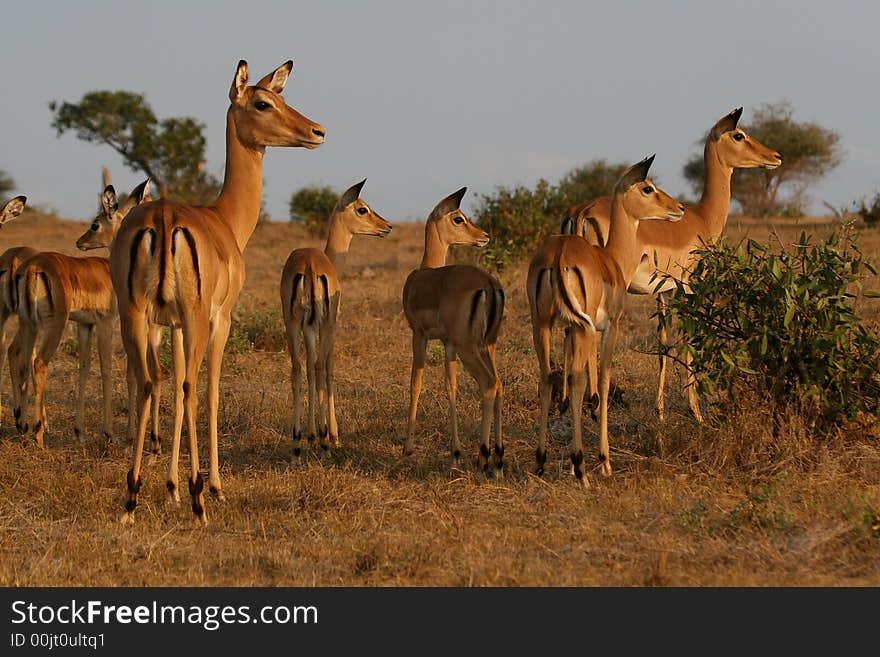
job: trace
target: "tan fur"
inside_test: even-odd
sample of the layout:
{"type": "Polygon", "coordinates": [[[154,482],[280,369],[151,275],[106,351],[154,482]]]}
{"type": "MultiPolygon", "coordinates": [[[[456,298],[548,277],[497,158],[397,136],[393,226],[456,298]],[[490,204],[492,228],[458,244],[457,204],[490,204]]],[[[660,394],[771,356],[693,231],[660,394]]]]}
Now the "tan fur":
{"type": "Polygon", "coordinates": [[[603,474],[611,474],[607,426],[607,400],[612,356],[617,337],[619,321],[624,309],[627,284],[638,266],[642,251],[637,235],[641,220],[654,219],[665,222],[678,222],[685,208],[645,177],[653,157],[629,168],[617,183],[612,200],[612,219],[607,246],[603,249],[576,235],[553,235],[542,244],[530,263],[526,287],[529,300],[534,343],[539,365],[539,393],[541,408],[538,445],[536,456],[538,475],[544,470],[551,390],[549,352],[552,326],[558,322],[567,327],[566,351],[571,357],[571,408],[573,424],[571,456],[574,473],[583,485],[587,485],[583,464],[581,413],[588,368],[592,399],[598,383],[600,436],[599,440],[603,474]],[[597,333],[601,333],[598,364],[596,360],[597,333]]]}
{"type": "Polygon", "coordinates": [[[324,251],[312,248],[300,248],[291,252],[283,269],[280,286],[280,298],[291,364],[291,382],[294,409],[293,432],[293,452],[297,457],[301,451],[302,367],[300,360],[301,341],[305,343],[308,389],[308,441],[312,444],[319,429],[321,448],[328,451],[331,441],[337,448],[340,444],[335,409],[335,398],[333,380],[333,346],[341,294],[339,276],[344,256],[348,251],[352,237],[356,235],[371,235],[385,237],[392,231],[391,225],[358,197],[363,181],[343,194],[330,216],[328,236],[324,251]]]}
{"type": "MultiPolygon", "coordinates": [[[[8,341],[5,329],[6,324],[11,317],[16,316],[16,297],[14,285],[14,273],[22,261],[36,254],[36,250],[26,246],[10,247],[0,255],[0,376],[2,376],[4,361],[8,355],[10,359],[10,368],[14,368],[12,360],[20,347],[17,343],[8,341]]],[[[18,196],[8,201],[0,210],[0,226],[22,214],[26,204],[26,196],[18,196]]],[[[17,387],[13,386],[13,403],[16,408],[20,405],[17,395],[17,387]]],[[[2,406],[0,406],[0,415],[2,415],[2,406]]],[[[11,372],[13,380],[15,375],[11,372]]]]}
{"type": "Polygon", "coordinates": [[[494,418],[495,432],[495,460],[492,471],[497,477],[503,474],[503,447],[501,422],[502,385],[498,375],[495,356],[497,340],[504,309],[504,293],[498,280],[478,268],[468,265],[444,265],[449,246],[457,244],[483,247],[490,237],[469,221],[459,208],[464,188],[440,202],[428,218],[425,228],[425,251],[420,267],[409,274],[403,290],[403,309],[412,332],[413,360],[411,378],[411,395],[404,454],[412,453],[418,401],[420,394],[428,340],[439,339],[444,344],[446,385],[449,398],[449,425],[453,463],[457,464],[460,454],[456,409],[457,357],[480,387],[482,400],[480,466],[486,474],[490,473],[489,454],[489,436],[494,418]]]}
{"type": "Polygon", "coordinates": [[[136,209],[123,221],[110,255],[111,273],[118,300],[122,336],[137,395],[138,423],[132,468],[127,475],[128,493],[122,522],[133,523],[140,482],[141,456],[154,379],[148,361],[148,346],[159,325],[171,326],[175,376],[175,416],[171,457],[166,483],[172,500],[178,498],[177,465],[183,420],[187,422],[191,470],[189,482],[197,522],[207,523],[199,464],[196,425],[198,406],[197,384],[200,365],[207,352],[209,460],[209,488],[216,497],[222,498],[217,443],[217,416],[219,400],[219,376],[233,308],[245,280],[243,251],[257,223],[262,195],[262,161],[266,146],[318,148],[324,141],[324,129],[289,107],[281,96],[293,64],[288,61],[250,87],[247,62],[240,61],[230,88],[226,135],[226,168],[223,188],[215,203],[199,206],[163,200],[136,209]]]}
{"type": "MultiPolygon", "coordinates": [[[[717,240],[726,226],[731,196],[731,176],[735,168],[762,168],[773,169],[781,165],[781,156],[736,126],[742,107],[718,120],[708,133],[704,149],[704,159],[706,170],[706,182],[701,199],[696,205],[686,207],[682,220],[670,228],[650,221],[639,226],[638,240],[645,245],[644,256],[627,290],[635,294],[654,294],[661,280],[656,275],[667,273],[686,281],[696,262],[693,251],[717,240]],[[735,136],[739,134],[743,136],[738,142],[735,136]]],[[[601,245],[606,242],[609,230],[611,204],[610,197],[601,197],[569,208],[565,215],[584,227],[584,235],[592,244],[601,245]]],[[[661,357],[660,376],[657,399],[657,409],[662,420],[665,414],[664,389],[668,358],[661,357]]],[[[694,378],[689,373],[686,385],[691,409],[696,419],[702,423],[694,378]]],[[[658,303],[664,305],[662,294],[671,291],[674,284],[668,283],[661,288],[658,303]]],[[[666,343],[666,332],[661,332],[660,339],[666,343]]]]}
{"type": "MultiPolygon", "coordinates": [[[[52,252],[32,254],[14,270],[16,306],[20,326],[9,354],[19,431],[26,433],[32,426],[37,444],[43,447],[46,417],[43,399],[49,364],[59,345],[68,321],[77,323],[79,362],[79,381],[74,431],[77,438],[82,435],[86,383],[90,367],[92,332],[97,333],[103,397],[103,433],[109,439],[112,434],[111,366],[113,321],[116,315],[116,300],[109,274],[109,259],[99,257],[78,258],[52,252]],[[29,426],[26,390],[28,380],[33,380],[35,417],[29,426]]],[[[114,212],[117,223],[144,198],[145,182],[134,190],[122,208],[117,210],[114,191],[112,192],[112,208],[105,204],[91,226],[106,222],[114,212]]],[[[79,247],[87,236],[93,232],[92,228],[76,242],[79,247]]],[[[102,197],[108,197],[111,187],[106,188],[102,197]]]]}

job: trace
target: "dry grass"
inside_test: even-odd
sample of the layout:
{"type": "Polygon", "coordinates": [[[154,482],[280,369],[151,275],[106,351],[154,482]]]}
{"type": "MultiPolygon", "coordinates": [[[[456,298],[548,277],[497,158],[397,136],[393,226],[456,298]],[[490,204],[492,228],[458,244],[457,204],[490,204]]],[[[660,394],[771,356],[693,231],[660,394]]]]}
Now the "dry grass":
{"type": "MultiPolygon", "coordinates": [[[[135,527],[118,525],[128,459],[121,448],[106,448],[95,430],[82,446],[71,436],[77,362],[70,350],[61,350],[52,364],[47,399],[50,426],[46,450],[40,451],[15,435],[8,406],[0,434],[0,585],[429,585],[738,585],[880,585],[880,531],[871,528],[880,512],[880,453],[876,437],[855,432],[840,437],[810,436],[794,415],[774,431],[755,400],[743,400],[739,416],[721,425],[711,411],[705,428],[691,421],[681,390],[683,374],[675,370],[668,391],[669,421],[659,425],[653,409],[657,359],[643,354],[654,334],[649,299],[631,297],[613,374],[625,397],[611,411],[613,478],[591,475],[592,489],[577,489],[566,465],[567,418],[555,418],[548,473],[543,480],[531,476],[537,415],[536,370],[524,293],[524,266],[501,276],[509,299],[499,347],[499,363],[505,386],[506,479],[487,482],[475,473],[473,458],[463,470],[450,472],[440,351],[433,351],[420,410],[416,456],[402,460],[400,452],[408,395],[410,337],[399,302],[405,274],[420,260],[421,228],[404,224],[386,241],[356,238],[346,274],[336,364],[338,411],[343,449],[321,459],[312,452],[302,463],[291,463],[289,367],[287,352],[233,349],[226,356],[222,381],[220,455],[226,502],[208,501],[209,528],[194,529],[187,503],[169,508],[163,504],[165,455],[147,470],[135,527]]],[[[242,318],[275,312],[280,269],[291,248],[318,243],[291,225],[259,226],[246,253],[249,276],[239,304],[242,318]]],[[[29,215],[2,229],[0,248],[22,243],[74,253],[73,241],[86,225],[29,215]]],[[[475,419],[479,416],[475,385],[463,375],[459,404],[466,454],[476,457],[475,419]]],[[[124,364],[118,339],[114,365],[117,432],[125,431],[124,364]]],[[[766,240],[767,224],[733,220],[730,232],[766,240]]],[[[88,420],[97,428],[100,412],[98,379],[92,376],[88,420]]],[[[867,253],[880,257],[880,233],[867,231],[862,243],[867,253]]],[[[876,301],[861,308],[876,328],[876,301]]],[[[165,393],[163,428],[167,439],[170,394],[165,393]]],[[[8,405],[8,378],[4,372],[2,395],[8,405]]],[[[823,234],[829,227],[817,223],[807,229],[823,234]]],[[[782,235],[793,237],[801,228],[785,227],[782,235]]],[[[588,440],[595,439],[595,425],[587,422],[588,440]]],[[[271,334],[261,319],[254,329],[271,334]]],[[[278,346],[269,334],[261,344],[278,346]]],[[[180,472],[189,470],[185,453],[180,472]]]]}

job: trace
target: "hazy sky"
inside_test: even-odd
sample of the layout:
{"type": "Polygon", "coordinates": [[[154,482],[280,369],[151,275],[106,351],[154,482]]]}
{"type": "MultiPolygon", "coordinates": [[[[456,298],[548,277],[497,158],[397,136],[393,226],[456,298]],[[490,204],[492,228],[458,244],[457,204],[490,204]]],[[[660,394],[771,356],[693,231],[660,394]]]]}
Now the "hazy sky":
{"type": "Polygon", "coordinates": [[[423,218],[440,198],[466,184],[465,208],[471,208],[476,194],[503,184],[532,184],[540,177],[556,180],[572,167],[595,158],[633,162],[656,151],[653,173],[674,194],[690,191],[681,175],[682,165],[713,122],[734,107],[745,105],[744,123],[759,103],[789,100],[798,120],[809,120],[839,131],[845,151],[845,163],[813,190],[814,199],[840,206],[880,188],[880,118],[880,2],[795,2],[476,2],[277,2],[241,1],[51,2],[17,0],[3,3],[3,34],[0,41],[5,83],[0,110],[0,168],[12,175],[20,193],[71,218],[84,219],[97,208],[101,164],[110,166],[117,188],[127,192],[144,177],[125,168],[109,147],[80,142],[71,132],[58,139],[50,124],[49,100],[77,101],[90,89],[127,90],[145,93],[158,117],[191,115],[206,124],[208,168],[222,177],[227,94],[239,58],[249,61],[253,82],[290,57],[296,65],[285,92],[287,102],[327,128],[327,144],[316,150],[268,149],[265,164],[267,209],[275,220],[287,219],[287,202],[293,190],[308,184],[328,184],[340,190],[367,176],[363,197],[390,221],[423,218]]]}

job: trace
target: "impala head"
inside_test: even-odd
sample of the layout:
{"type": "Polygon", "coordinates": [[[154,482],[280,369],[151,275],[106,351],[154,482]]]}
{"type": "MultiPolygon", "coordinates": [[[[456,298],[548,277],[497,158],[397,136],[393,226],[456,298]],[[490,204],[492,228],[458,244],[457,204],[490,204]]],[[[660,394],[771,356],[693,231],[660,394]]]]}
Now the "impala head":
{"type": "Polygon", "coordinates": [[[351,235],[365,235],[385,237],[392,231],[392,225],[379,215],[360,197],[360,193],[366,181],[366,178],[351,187],[343,193],[337,202],[332,214],[340,220],[351,235]]]}
{"type": "Polygon", "coordinates": [[[110,247],[124,218],[132,209],[138,205],[152,200],[148,194],[150,183],[149,178],[135,188],[120,208],[114,186],[108,185],[104,190],[101,196],[101,208],[88,229],[76,242],[77,248],[83,251],[105,247],[110,247]]]}
{"type": "Polygon", "coordinates": [[[27,197],[20,195],[11,199],[4,204],[0,210],[0,227],[7,222],[13,219],[21,214],[25,208],[27,197]]]}
{"type": "Polygon", "coordinates": [[[439,202],[432,211],[428,218],[428,224],[434,226],[441,240],[448,245],[464,245],[482,247],[489,242],[489,235],[483,230],[472,223],[460,209],[460,203],[467,190],[465,186],[439,202]]]}
{"type": "Polygon", "coordinates": [[[738,122],[742,114],[743,107],[734,110],[719,120],[710,131],[707,141],[707,148],[714,147],[721,162],[730,168],[757,168],[774,169],[781,165],[782,159],[779,153],[767,147],[738,127],[738,122]]]}
{"type": "Polygon", "coordinates": [[[229,111],[237,130],[238,139],[247,147],[258,150],[268,146],[316,148],[324,143],[325,133],[323,126],[310,120],[288,105],[281,95],[293,68],[293,62],[289,60],[251,86],[247,85],[249,75],[247,63],[242,59],[238,65],[229,93],[231,104],[229,111]]]}
{"type": "Polygon", "coordinates": [[[627,168],[615,186],[614,196],[621,199],[625,210],[630,217],[637,221],[646,220],[661,220],[673,222],[679,221],[683,216],[685,208],[681,203],[662,190],[652,181],[648,177],[648,172],[655,156],[653,155],[627,168]]]}

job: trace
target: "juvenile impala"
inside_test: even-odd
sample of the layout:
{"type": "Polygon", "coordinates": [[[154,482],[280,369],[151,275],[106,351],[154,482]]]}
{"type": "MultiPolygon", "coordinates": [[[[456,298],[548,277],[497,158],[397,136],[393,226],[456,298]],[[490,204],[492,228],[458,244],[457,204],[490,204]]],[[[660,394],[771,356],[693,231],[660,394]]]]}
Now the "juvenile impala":
{"type": "MultiPolygon", "coordinates": [[[[718,120],[708,133],[704,149],[706,180],[702,196],[697,204],[686,207],[682,220],[672,227],[662,226],[653,222],[647,222],[639,227],[638,238],[645,246],[642,259],[627,290],[634,294],[658,294],[658,308],[665,308],[665,295],[673,289],[674,283],[670,280],[658,290],[662,274],[668,274],[686,281],[698,257],[693,251],[717,240],[722,233],[727,221],[731,197],[731,177],[735,168],[756,168],[775,169],[783,163],[780,154],[764,145],[737,126],[743,110],[741,106],[718,120]]],[[[611,197],[601,197],[568,209],[567,217],[578,221],[585,227],[586,237],[592,244],[603,246],[609,237],[611,197]]],[[[665,417],[664,389],[668,358],[661,354],[659,381],[656,405],[661,420],[665,417]]],[[[703,422],[693,374],[689,372],[686,385],[691,410],[698,422],[703,422]]],[[[665,345],[667,338],[664,328],[658,337],[665,345]]]]}
{"type": "Polygon", "coordinates": [[[611,361],[618,334],[618,325],[624,309],[627,287],[644,253],[636,235],[641,221],[652,219],[668,222],[679,222],[684,212],[684,207],[650,181],[646,176],[655,157],[651,156],[627,169],[617,183],[612,196],[611,222],[606,248],[600,248],[575,235],[559,235],[548,238],[530,263],[527,280],[534,343],[540,370],[539,392],[541,408],[538,447],[536,451],[536,472],[542,475],[546,458],[546,441],[551,390],[549,352],[551,328],[558,320],[571,329],[568,338],[571,342],[571,405],[573,432],[570,455],[574,473],[581,485],[587,486],[583,463],[581,413],[586,384],[586,367],[590,366],[590,381],[598,381],[599,397],[599,448],[603,474],[611,475],[607,422],[611,361]],[[599,347],[598,378],[596,370],[596,352],[597,332],[601,333],[599,347]]]}
{"type": "Polygon", "coordinates": [[[295,457],[301,454],[302,368],[300,361],[301,340],[305,343],[309,409],[308,424],[308,443],[313,443],[316,433],[316,397],[317,401],[317,424],[320,428],[320,445],[323,450],[329,450],[331,440],[336,448],[340,445],[335,409],[333,378],[333,348],[341,291],[339,278],[345,255],[348,251],[353,235],[387,236],[392,230],[391,225],[374,211],[359,195],[366,180],[362,180],[343,193],[330,215],[328,235],[324,251],[313,248],[300,248],[291,252],[283,269],[280,287],[281,303],[292,367],[291,380],[294,407],[293,450],[295,457]]]}
{"type": "MultiPolygon", "coordinates": [[[[149,202],[153,200],[148,194],[150,183],[149,179],[132,192],[120,208],[114,187],[110,183],[109,172],[105,166],[102,170],[105,187],[101,200],[102,210],[94,220],[87,231],[77,240],[76,245],[82,252],[100,248],[111,248],[122,220],[136,204],[149,202]]],[[[161,369],[158,357],[158,348],[161,338],[158,327],[150,338],[150,363],[155,374],[155,384],[151,393],[152,423],[150,446],[150,455],[157,456],[161,450],[161,442],[159,430],[159,406],[161,369]]],[[[132,367],[127,367],[128,394],[128,409],[136,409],[135,388],[132,367]]],[[[135,435],[135,412],[129,412],[127,436],[132,445],[135,435]]]]}
{"type": "Polygon", "coordinates": [[[242,253],[257,225],[262,194],[262,167],[266,146],[318,148],[324,141],[324,129],[287,105],[281,95],[294,63],[286,62],[250,87],[247,62],[239,61],[230,90],[226,124],[226,165],[223,187],[215,203],[201,206],[162,200],[138,208],[124,219],[110,253],[110,269],[119,307],[121,331],[128,361],[133,371],[137,396],[138,421],[132,466],[127,475],[127,497],[121,522],[132,523],[142,482],[140,474],[143,444],[155,377],[148,363],[149,343],[157,325],[171,326],[173,346],[174,370],[182,404],[176,404],[171,457],[166,481],[170,498],[179,499],[177,466],[184,415],[187,423],[191,471],[188,483],[197,522],[207,524],[198,454],[197,425],[198,396],[196,387],[200,366],[207,352],[207,385],[209,452],[209,490],[222,500],[218,455],[217,416],[219,400],[219,376],[233,310],[246,276],[242,253]]]}
{"type": "MultiPolygon", "coordinates": [[[[29,379],[34,381],[34,438],[41,448],[46,425],[46,415],[43,398],[49,363],[57,350],[69,319],[77,324],[79,363],[79,380],[74,431],[76,438],[81,437],[86,384],[90,367],[92,333],[96,331],[104,402],[103,431],[106,438],[111,439],[112,423],[111,365],[113,324],[116,314],[116,304],[109,273],[108,258],[92,257],[73,257],[54,252],[40,252],[25,260],[15,271],[19,328],[15,343],[20,349],[10,355],[10,362],[15,361],[13,382],[20,407],[16,407],[17,424],[23,433],[28,432],[26,387],[29,379]]],[[[126,212],[144,200],[146,181],[133,190],[122,211],[126,212]]],[[[114,192],[112,196],[112,208],[108,205],[109,193],[102,194],[102,212],[117,211],[114,192]]]]}
{"type": "MultiPolygon", "coordinates": [[[[15,293],[13,285],[14,279],[13,275],[14,271],[22,261],[37,253],[35,249],[25,246],[17,246],[5,250],[0,257],[0,376],[1,376],[8,350],[14,349],[8,342],[5,329],[7,321],[16,314],[15,293]]],[[[6,202],[0,210],[0,227],[21,214],[25,208],[26,202],[26,196],[18,196],[6,202]]],[[[13,389],[13,399],[17,395],[13,389]]],[[[0,405],[0,412],[2,412],[2,405],[0,405]]]]}
{"type": "Polygon", "coordinates": [[[444,265],[450,245],[485,246],[489,240],[488,234],[470,222],[460,209],[460,203],[466,191],[465,186],[438,203],[426,221],[424,254],[419,268],[409,274],[403,292],[403,308],[412,333],[412,352],[411,395],[404,454],[412,453],[418,403],[422,382],[428,339],[442,340],[445,351],[445,375],[449,404],[449,426],[453,464],[457,464],[461,453],[457,425],[456,409],[457,379],[457,356],[480,387],[482,402],[481,439],[479,464],[485,474],[490,475],[489,437],[494,415],[495,433],[494,458],[494,475],[503,476],[503,448],[501,423],[502,386],[496,367],[496,343],[504,311],[505,295],[498,280],[478,268],[468,265],[444,265]]]}

